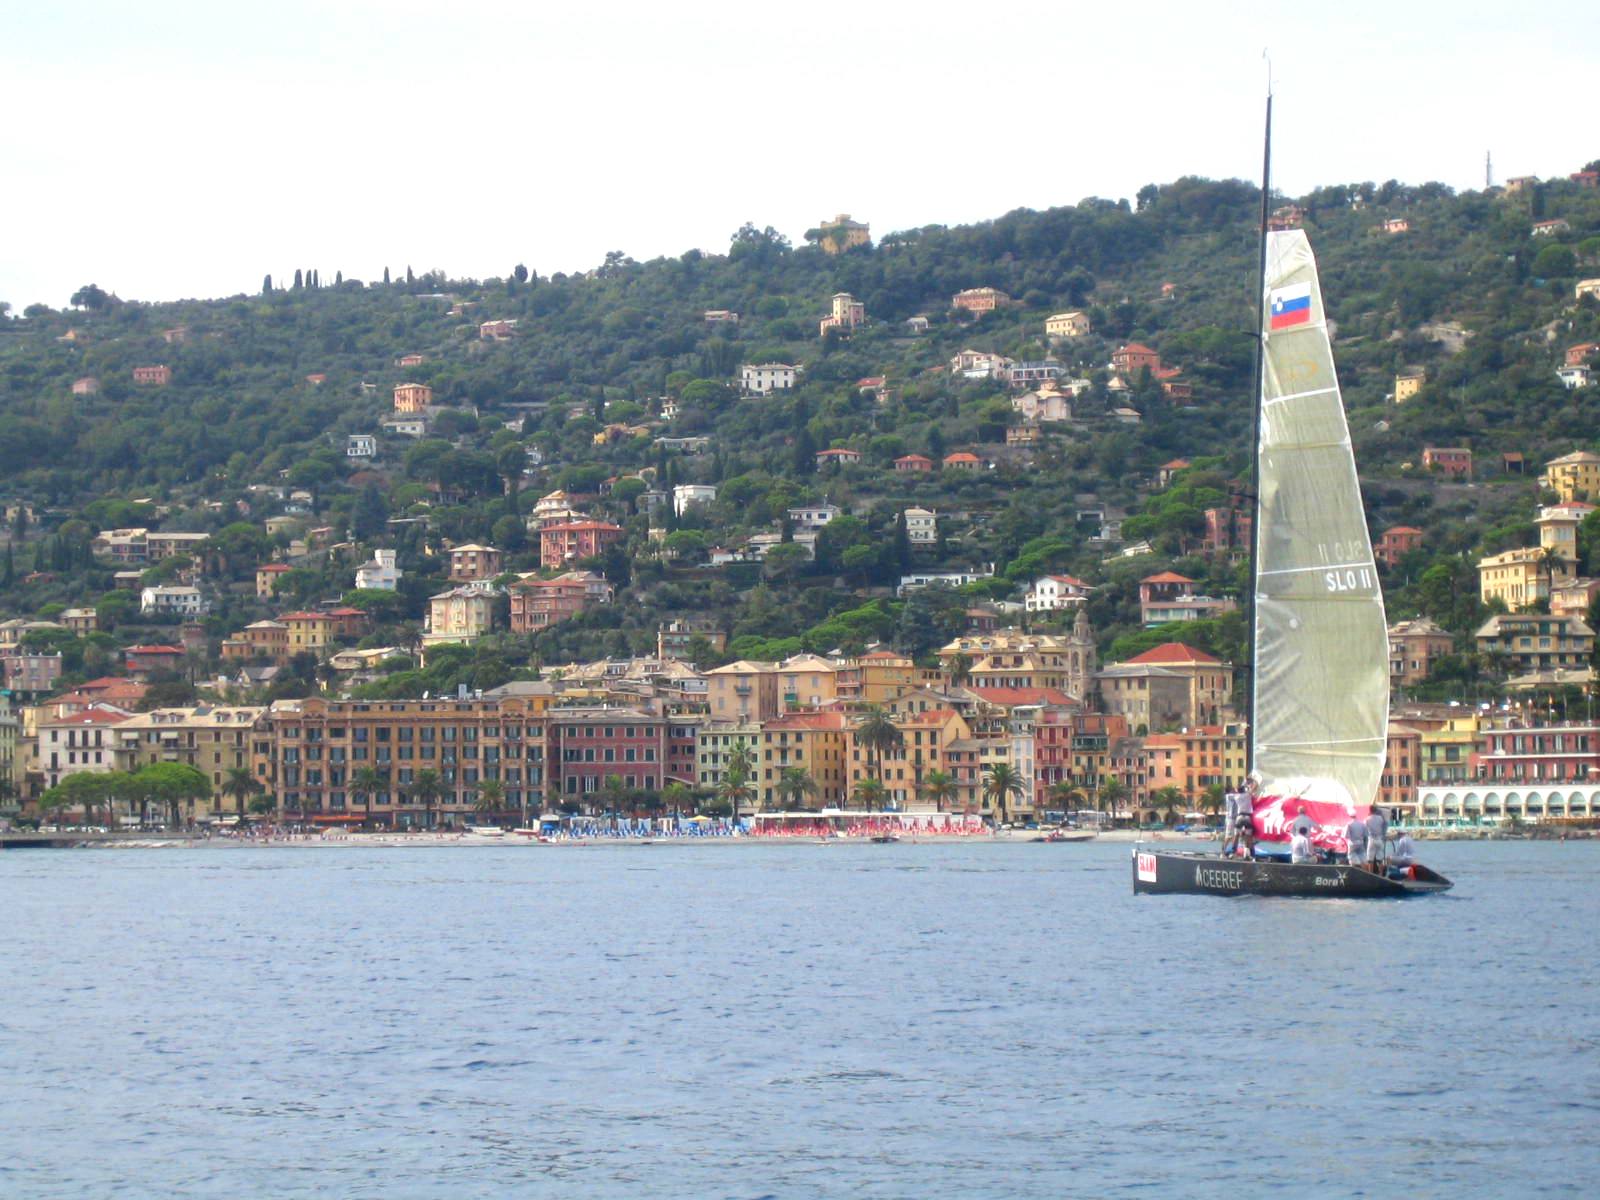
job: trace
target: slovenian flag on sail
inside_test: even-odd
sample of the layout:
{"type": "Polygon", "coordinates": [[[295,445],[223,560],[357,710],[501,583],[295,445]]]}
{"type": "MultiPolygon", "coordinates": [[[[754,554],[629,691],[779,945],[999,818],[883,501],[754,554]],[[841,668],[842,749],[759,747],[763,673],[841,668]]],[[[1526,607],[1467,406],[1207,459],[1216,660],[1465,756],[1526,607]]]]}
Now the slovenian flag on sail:
{"type": "Polygon", "coordinates": [[[1269,331],[1276,331],[1311,322],[1311,282],[1307,281],[1272,290],[1270,295],[1269,312],[1269,331]]]}

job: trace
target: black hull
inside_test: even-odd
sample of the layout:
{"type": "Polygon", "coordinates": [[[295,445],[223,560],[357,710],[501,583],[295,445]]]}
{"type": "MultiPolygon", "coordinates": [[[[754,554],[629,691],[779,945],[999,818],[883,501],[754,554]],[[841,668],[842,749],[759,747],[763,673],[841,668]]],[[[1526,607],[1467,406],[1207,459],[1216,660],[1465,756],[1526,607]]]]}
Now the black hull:
{"type": "Polygon", "coordinates": [[[1309,898],[1399,898],[1445,891],[1453,886],[1451,881],[1420,864],[1412,869],[1412,878],[1393,879],[1350,866],[1232,859],[1213,854],[1141,850],[1136,848],[1132,860],[1133,889],[1136,894],[1189,894],[1223,896],[1255,895],[1309,898]]]}

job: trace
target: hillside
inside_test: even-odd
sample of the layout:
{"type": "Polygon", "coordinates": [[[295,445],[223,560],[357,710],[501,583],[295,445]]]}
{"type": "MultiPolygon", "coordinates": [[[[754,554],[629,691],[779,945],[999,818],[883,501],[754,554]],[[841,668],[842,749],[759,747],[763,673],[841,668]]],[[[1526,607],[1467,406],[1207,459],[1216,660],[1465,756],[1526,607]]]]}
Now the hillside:
{"type": "MultiPolygon", "coordinates": [[[[495,682],[538,663],[650,649],[663,618],[701,615],[733,639],[728,654],[848,649],[882,638],[923,654],[950,634],[973,601],[1019,599],[1021,584],[1046,571],[1068,572],[1099,587],[1089,609],[1106,651],[1142,645],[1134,580],[1172,564],[1212,595],[1237,594],[1239,567],[1225,556],[1194,558],[1203,509],[1224,503],[1247,455],[1256,189],[1242,182],[1189,179],[1142,190],[1136,206],[1096,200],[967,227],[906,230],[836,255],[746,225],[724,254],[635,262],[619,251],[589,274],[454,280],[397,269],[395,282],[304,280],[222,300],[142,305],[86,285],[65,312],[36,307],[0,323],[0,492],[15,517],[0,586],[5,615],[52,617],[65,605],[104,608],[100,634],[28,636],[69,647],[68,673],[104,668],[121,642],[162,632],[112,592],[112,564],[89,549],[95,532],[129,525],[217,534],[204,556],[150,567],[147,582],[196,573],[210,598],[211,643],[275,609],[247,586],[257,562],[299,549],[284,598],[305,605],[349,592],[352,567],[377,545],[397,548],[406,580],[394,601],[378,601],[372,644],[399,644],[443,581],[443,543],[494,542],[517,572],[539,567],[525,521],[534,497],[560,487],[625,529],[625,541],[595,562],[619,588],[617,601],[530,637],[497,636],[439,656],[428,673],[394,676],[393,687],[495,682]],[[968,349],[1030,363],[1055,358],[1074,385],[1070,421],[1040,425],[1033,441],[1006,443],[1019,387],[951,372],[950,359],[968,349]],[[786,509],[827,500],[847,512],[821,532],[814,552],[716,568],[707,553],[786,526],[786,509]],[[427,384],[436,410],[426,438],[381,431],[397,383],[427,384]],[[897,601],[892,587],[906,571],[994,567],[995,579],[897,601]],[[759,398],[739,396],[741,364],[798,364],[794,390],[759,398]],[[718,487],[713,504],[649,517],[646,491],[693,483],[718,487]],[[1150,347],[1173,376],[1107,370],[1113,351],[1128,342],[1150,347]],[[866,324],[818,337],[818,323],[839,291],[864,304],[866,324]],[[974,453],[980,470],[894,471],[897,457],[974,453]],[[910,504],[938,513],[938,542],[911,547],[898,516],[910,504]],[[996,287],[1013,302],[981,316],[952,309],[953,295],[996,287]],[[267,535],[262,522],[287,510],[336,549],[297,545],[293,529],[267,535]],[[1091,333],[1047,339],[1045,318],[1068,309],[1087,313],[1091,333]],[[817,470],[814,455],[827,447],[860,451],[859,463],[817,470]],[[350,460],[348,435],[379,434],[375,459],[350,460]],[[1177,457],[1196,464],[1161,491],[1157,469],[1177,457]],[[168,366],[168,383],[135,383],[136,367],[168,366]],[[1117,546],[1142,538],[1156,553],[1117,561],[1117,546]],[[489,321],[516,322],[503,339],[479,336],[489,321]],[[698,454],[656,439],[707,439],[698,454]]],[[[1568,345],[1600,341],[1600,308],[1573,287],[1600,270],[1600,190],[1557,180],[1509,196],[1390,184],[1324,188],[1296,201],[1317,252],[1374,532],[1399,522],[1424,528],[1427,541],[1388,580],[1395,613],[1426,611],[1460,634],[1479,618],[1460,556],[1532,542],[1538,464],[1596,440],[1585,389],[1568,391],[1555,374],[1568,345]],[[1468,446],[1476,458],[1476,485],[1445,485],[1420,469],[1427,446],[1468,446]],[[1424,373],[1421,392],[1395,405],[1396,375],[1424,373]],[[1523,454],[1528,473],[1505,475],[1505,453],[1523,454]]],[[[1228,617],[1187,627],[1182,636],[1236,657],[1240,623],[1228,617]]]]}

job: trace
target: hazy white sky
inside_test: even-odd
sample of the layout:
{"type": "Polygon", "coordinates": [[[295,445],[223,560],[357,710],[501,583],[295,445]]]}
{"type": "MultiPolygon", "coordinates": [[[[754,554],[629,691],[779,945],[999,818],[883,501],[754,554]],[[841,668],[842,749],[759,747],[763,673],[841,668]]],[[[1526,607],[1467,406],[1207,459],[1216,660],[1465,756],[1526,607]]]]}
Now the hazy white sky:
{"type": "Polygon", "coordinates": [[[235,294],[305,267],[372,280],[387,266],[489,277],[522,262],[543,273],[592,267],[612,248],[642,259],[698,247],[721,251],[744,220],[777,227],[798,242],[805,229],[842,210],[871,223],[874,231],[970,221],[1097,196],[1120,197],[1182,175],[1258,176],[1263,46],[1272,46],[1278,99],[1274,182],[1291,193],[1326,183],[1393,179],[1481,187],[1485,150],[1494,151],[1496,176],[1567,174],[1600,154],[1593,122],[1600,6],[1589,2],[1235,4],[1034,2],[677,3],[443,4],[435,0],[173,0],[18,3],[0,12],[0,74],[10,107],[0,132],[5,228],[0,244],[0,300],[61,306],[87,281],[138,300],[235,294]]]}

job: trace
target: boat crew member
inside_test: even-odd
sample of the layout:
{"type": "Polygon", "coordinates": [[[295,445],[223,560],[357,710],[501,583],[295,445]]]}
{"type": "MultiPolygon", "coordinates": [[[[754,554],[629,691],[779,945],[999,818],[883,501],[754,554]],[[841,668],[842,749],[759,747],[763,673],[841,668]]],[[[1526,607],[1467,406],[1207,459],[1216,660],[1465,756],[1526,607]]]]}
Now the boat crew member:
{"type": "Polygon", "coordinates": [[[1353,866],[1364,866],[1366,858],[1366,846],[1367,830],[1364,820],[1360,817],[1353,814],[1345,830],[1347,845],[1346,861],[1353,866]]]}
{"type": "Polygon", "coordinates": [[[1225,811],[1223,831],[1224,844],[1222,852],[1224,857],[1232,857],[1238,845],[1238,819],[1241,809],[1248,811],[1249,803],[1245,792],[1232,791],[1225,793],[1225,811]]]}
{"type": "Polygon", "coordinates": [[[1238,794],[1238,808],[1234,826],[1234,842],[1236,848],[1242,850],[1247,857],[1255,858],[1255,830],[1253,814],[1255,803],[1259,789],[1259,779],[1253,775],[1246,778],[1243,792],[1238,794]]]}
{"type": "Polygon", "coordinates": [[[1403,870],[1415,864],[1415,851],[1413,842],[1408,832],[1401,830],[1395,838],[1393,847],[1389,855],[1389,863],[1391,867],[1403,870]]]}
{"type": "Polygon", "coordinates": [[[1386,815],[1380,807],[1374,805],[1365,821],[1367,836],[1367,868],[1381,874],[1384,869],[1383,863],[1385,855],[1388,823],[1386,815]]]}
{"type": "Polygon", "coordinates": [[[1310,863],[1316,861],[1316,856],[1309,835],[1309,829],[1301,826],[1297,821],[1290,845],[1291,863],[1310,863]]]}

